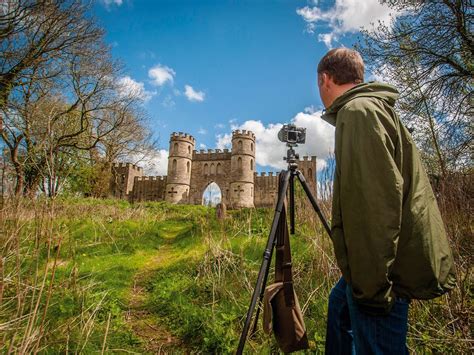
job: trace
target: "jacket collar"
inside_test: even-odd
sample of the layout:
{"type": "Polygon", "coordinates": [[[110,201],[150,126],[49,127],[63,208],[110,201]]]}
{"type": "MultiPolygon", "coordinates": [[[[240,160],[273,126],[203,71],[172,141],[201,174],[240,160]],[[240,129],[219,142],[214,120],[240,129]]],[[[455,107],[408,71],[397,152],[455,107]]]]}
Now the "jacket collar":
{"type": "Polygon", "coordinates": [[[377,97],[386,101],[389,105],[393,106],[399,94],[395,87],[378,82],[365,82],[357,85],[348,90],[340,96],[336,98],[329,108],[323,111],[321,118],[330,124],[336,127],[336,120],[338,111],[351,100],[360,97],[377,97]]]}

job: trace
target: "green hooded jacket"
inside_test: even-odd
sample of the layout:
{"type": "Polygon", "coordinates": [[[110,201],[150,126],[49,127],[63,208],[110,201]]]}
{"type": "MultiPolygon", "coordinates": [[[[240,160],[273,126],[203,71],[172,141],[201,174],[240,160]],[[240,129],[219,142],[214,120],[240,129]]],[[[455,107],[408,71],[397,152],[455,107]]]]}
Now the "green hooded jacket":
{"type": "Polygon", "coordinates": [[[336,99],[321,118],[335,126],[335,148],[336,168],[334,182],[331,235],[338,265],[345,279],[351,286],[355,302],[369,313],[380,314],[389,312],[396,296],[411,299],[428,299],[436,297],[453,288],[455,283],[452,253],[448,243],[444,226],[429,180],[421,162],[420,156],[408,130],[404,127],[394,109],[395,102],[399,95],[393,86],[375,82],[370,82],[357,85],[336,99]]]}

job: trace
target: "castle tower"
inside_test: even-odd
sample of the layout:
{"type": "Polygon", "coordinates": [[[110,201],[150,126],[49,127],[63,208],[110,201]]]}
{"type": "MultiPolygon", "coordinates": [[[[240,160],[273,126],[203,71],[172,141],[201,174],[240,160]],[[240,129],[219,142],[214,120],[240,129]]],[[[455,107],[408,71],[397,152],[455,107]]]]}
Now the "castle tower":
{"type": "Polygon", "coordinates": [[[303,160],[300,159],[298,163],[298,168],[303,174],[311,190],[315,197],[317,196],[317,183],[316,179],[317,165],[317,160],[316,156],[307,157],[309,156],[303,156],[303,160]]]}
{"type": "Polygon", "coordinates": [[[195,139],[191,135],[180,132],[173,132],[170,137],[170,143],[168,163],[168,171],[165,195],[165,200],[172,203],[188,203],[189,199],[193,152],[195,144],[195,139]]]}
{"type": "Polygon", "coordinates": [[[255,136],[253,132],[244,130],[236,130],[232,132],[231,170],[230,197],[230,206],[235,208],[242,207],[254,207],[254,197],[255,193],[254,188],[255,156],[255,136]]]}
{"type": "Polygon", "coordinates": [[[142,168],[129,163],[117,163],[112,166],[112,172],[111,176],[110,187],[111,193],[114,197],[124,199],[128,199],[133,189],[135,177],[139,177],[143,176],[143,170],[142,168]]]}

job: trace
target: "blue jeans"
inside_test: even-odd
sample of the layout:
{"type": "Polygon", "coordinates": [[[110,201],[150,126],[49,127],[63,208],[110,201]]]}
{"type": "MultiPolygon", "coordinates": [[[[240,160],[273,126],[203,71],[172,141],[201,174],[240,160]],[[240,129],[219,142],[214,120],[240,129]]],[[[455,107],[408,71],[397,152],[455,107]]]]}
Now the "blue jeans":
{"type": "Polygon", "coordinates": [[[401,299],[397,299],[394,304],[391,311],[388,315],[375,316],[364,313],[360,311],[352,296],[352,290],[342,277],[333,288],[329,297],[327,327],[325,353],[329,355],[350,354],[368,355],[371,354],[408,354],[406,343],[407,326],[409,301],[401,299]]]}

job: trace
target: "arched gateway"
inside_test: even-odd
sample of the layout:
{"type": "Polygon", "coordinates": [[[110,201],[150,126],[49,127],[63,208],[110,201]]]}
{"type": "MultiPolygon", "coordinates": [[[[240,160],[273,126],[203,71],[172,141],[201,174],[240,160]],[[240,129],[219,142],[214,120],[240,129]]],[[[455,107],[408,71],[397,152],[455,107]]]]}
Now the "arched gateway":
{"type": "Polygon", "coordinates": [[[217,204],[222,202],[222,192],[218,184],[213,181],[211,181],[204,190],[202,194],[202,204],[208,206],[216,206],[217,204]]]}

